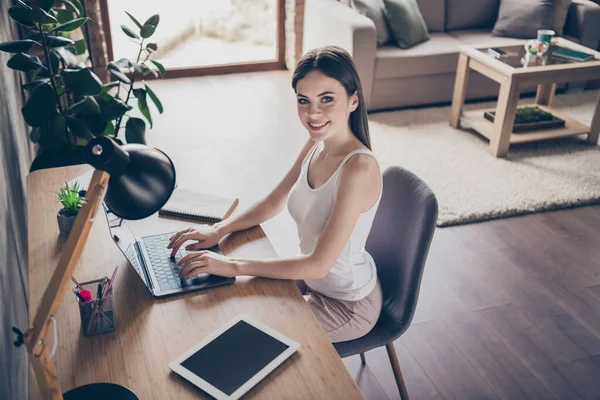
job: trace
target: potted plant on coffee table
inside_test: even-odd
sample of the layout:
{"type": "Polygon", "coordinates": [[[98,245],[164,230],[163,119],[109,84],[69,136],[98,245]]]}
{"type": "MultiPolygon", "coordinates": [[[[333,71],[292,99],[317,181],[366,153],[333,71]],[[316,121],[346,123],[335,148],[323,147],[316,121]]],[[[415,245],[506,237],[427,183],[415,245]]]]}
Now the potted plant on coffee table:
{"type": "Polygon", "coordinates": [[[80,208],[84,204],[85,198],[80,194],[81,188],[77,182],[73,184],[65,183],[65,187],[60,189],[57,195],[58,201],[62,203],[62,208],[58,211],[57,218],[59,227],[60,235],[67,239],[73,227],[80,208]]]}

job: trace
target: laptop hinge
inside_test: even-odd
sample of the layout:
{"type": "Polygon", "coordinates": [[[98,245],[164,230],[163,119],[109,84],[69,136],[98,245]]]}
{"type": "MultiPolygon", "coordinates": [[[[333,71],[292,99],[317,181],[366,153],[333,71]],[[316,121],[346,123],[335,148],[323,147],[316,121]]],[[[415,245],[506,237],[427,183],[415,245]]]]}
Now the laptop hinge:
{"type": "Polygon", "coordinates": [[[153,284],[143,256],[141,255],[143,254],[138,241],[135,241],[134,243],[136,251],[136,255],[137,255],[140,262],[141,267],[145,277],[147,285],[152,291],[153,287],[154,289],[153,284]]]}

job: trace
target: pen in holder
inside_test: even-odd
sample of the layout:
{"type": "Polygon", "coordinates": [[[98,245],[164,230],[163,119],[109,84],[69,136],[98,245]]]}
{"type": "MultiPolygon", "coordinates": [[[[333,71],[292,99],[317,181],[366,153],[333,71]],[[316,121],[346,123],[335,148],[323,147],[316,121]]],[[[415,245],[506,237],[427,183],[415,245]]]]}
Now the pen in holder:
{"type": "Polygon", "coordinates": [[[109,281],[107,277],[91,281],[85,282],[79,284],[79,293],[81,293],[85,290],[89,291],[90,299],[86,301],[79,295],[77,297],[82,327],[82,332],[84,336],[91,336],[103,333],[110,332],[115,330],[115,322],[113,306],[113,292],[112,285],[108,285],[109,281]]]}

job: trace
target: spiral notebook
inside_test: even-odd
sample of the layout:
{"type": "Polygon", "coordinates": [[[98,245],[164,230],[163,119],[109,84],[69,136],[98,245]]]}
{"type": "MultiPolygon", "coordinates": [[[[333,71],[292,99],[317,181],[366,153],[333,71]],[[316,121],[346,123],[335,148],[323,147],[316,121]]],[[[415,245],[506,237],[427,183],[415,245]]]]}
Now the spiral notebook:
{"type": "Polygon", "coordinates": [[[205,193],[184,189],[177,188],[173,192],[169,200],[158,212],[160,216],[172,216],[209,222],[218,222],[226,218],[233,212],[239,201],[237,198],[232,198],[219,195],[205,193]]]}

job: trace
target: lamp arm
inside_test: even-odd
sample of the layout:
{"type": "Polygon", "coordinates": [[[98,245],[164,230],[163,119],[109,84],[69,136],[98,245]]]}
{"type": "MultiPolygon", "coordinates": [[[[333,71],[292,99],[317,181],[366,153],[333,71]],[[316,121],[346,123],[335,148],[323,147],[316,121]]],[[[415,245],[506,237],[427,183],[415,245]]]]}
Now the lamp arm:
{"type": "Polygon", "coordinates": [[[105,192],[110,175],[106,171],[95,170],[86,194],[86,203],[81,207],[72,230],[62,251],[58,264],[42,297],[31,328],[24,335],[24,341],[28,352],[34,357],[29,357],[44,399],[63,400],[62,392],[59,385],[55,365],[49,357],[49,349],[45,342],[50,322],[50,318],[55,316],[61,304],[69,282],[88,237],[96,212],[105,192]]]}

